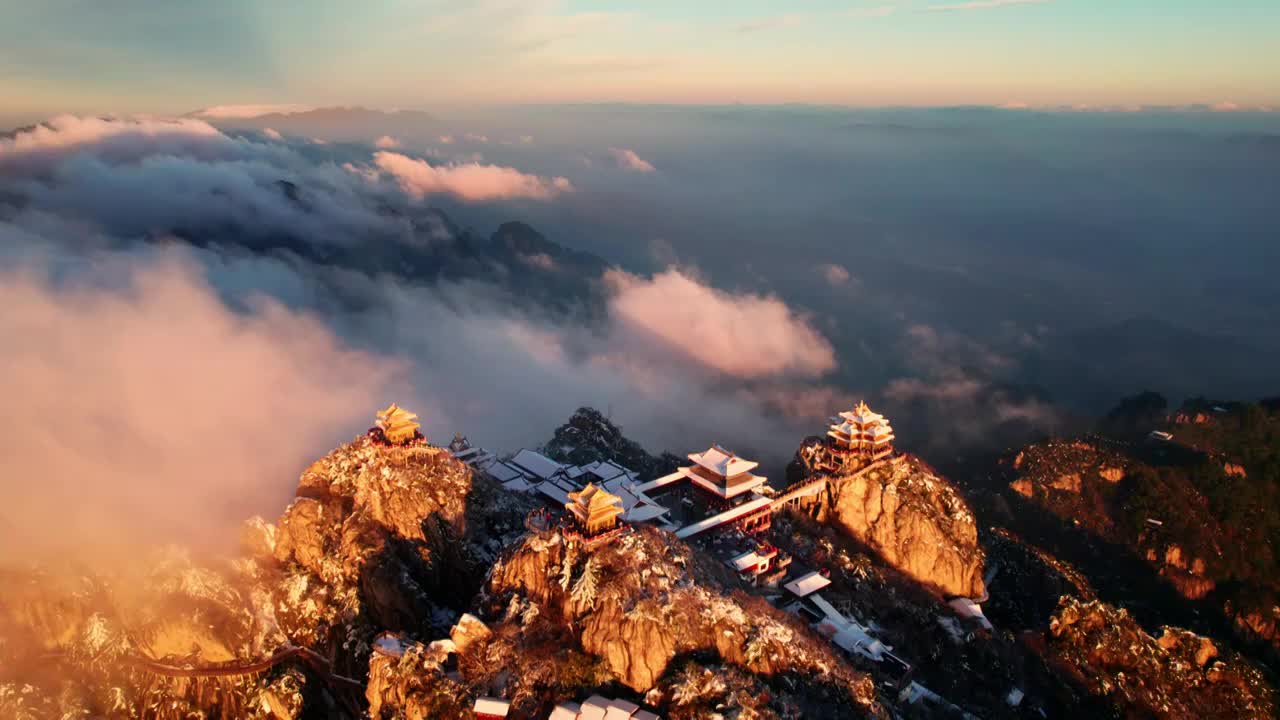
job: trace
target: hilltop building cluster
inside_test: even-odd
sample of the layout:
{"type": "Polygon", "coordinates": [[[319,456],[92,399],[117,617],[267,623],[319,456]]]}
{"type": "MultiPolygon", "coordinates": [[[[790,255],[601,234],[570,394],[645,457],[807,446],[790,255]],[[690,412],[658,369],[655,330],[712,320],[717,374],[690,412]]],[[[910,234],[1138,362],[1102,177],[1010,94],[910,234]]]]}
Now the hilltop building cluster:
{"type": "MultiPolygon", "coordinates": [[[[895,433],[887,418],[861,402],[853,409],[831,417],[824,440],[814,449],[824,460],[814,465],[822,471],[777,490],[758,471],[760,464],[718,444],[687,455],[689,463],[664,476],[644,481],[631,469],[606,459],[575,466],[558,462],[534,449],[522,449],[506,459],[475,446],[459,433],[447,447],[454,458],[512,491],[539,495],[547,505],[526,517],[526,525],[532,532],[547,533],[558,529],[565,537],[591,544],[607,542],[637,523],[652,523],[717,555],[745,585],[761,589],[777,606],[806,619],[815,630],[847,654],[878,663],[902,679],[904,702],[913,703],[925,699],[946,705],[944,700],[910,678],[912,667],[876,637],[872,628],[838,608],[822,594],[832,584],[827,569],[811,567],[763,539],[775,512],[826,489],[829,475],[863,471],[902,459],[894,450],[895,433]]],[[[424,441],[415,415],[393,405],[378,413],[377,425],[369,433],[374,442],[394,446],[424,441]]],[[[566,703],[558,706],[552,718],[655,718],[630,702],[593,697],[581,704],[566,703]]],[[[477,717],[500,718],[507,716],[508,702],[497,698],[479,698],[474,709],[477,717]]],[[[976,618],[989,628],[977,602],[960,597],[950,604],[962,618],[976,618]]]]}
{"type": "MultiPolygon", "coordinates": [[[[642,708],[635,703],[620,699],[609,699],[599,695],[592,695],[581,703],[567,702],[557,704],[548,717],[548,720],[660,720],[659,716],[642,708]]],[[[483,696],[475,701],[474,710],[476,720],[505,720],[510,710],[510,703],[500,699],[483,696]]]]}
{"type": "MultiPolygon", "coordinates": [[[[817,477],[779,491],[769,485],[768,478],[757,473],[760,464],[718,444],[687,455],[690,464],[664,476],[642,482],[637,473],[617,463],[605,460],[579,465],[561,464],[538,451],[525,448],[504,459],[471,444],[465,436],[457,435],[448,447],[454,457],[513,491],[537,493],[556,510],[566,512],[570,526],[591,537],[618,529],[619,523],[653,523],[684,540],[732,530],[755,536],[769,529],[773,513],[802,496],[820,492],[826,480],[817,477]]],[[[832,417],[826,436],[826,447],[841,458],[841,465],[876,463],[892,456],[895,436],[889,421],[862,402],[854,409],[832,417]]],[[[779,562],[761,557],[753,565],[742,558],[740,572],[750,571],[768,583],[779,562]]]]}

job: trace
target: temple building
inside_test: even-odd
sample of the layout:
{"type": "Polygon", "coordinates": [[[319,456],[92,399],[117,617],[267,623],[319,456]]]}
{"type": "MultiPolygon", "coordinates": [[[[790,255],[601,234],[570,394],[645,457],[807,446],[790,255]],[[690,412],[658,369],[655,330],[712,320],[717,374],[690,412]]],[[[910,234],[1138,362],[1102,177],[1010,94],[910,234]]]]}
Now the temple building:
{"type": "Polygon", "coordinates": [[[618,517],[624,510],[621,498],[606,491],[590,482],[582,491],[568,493],[569,500],[564,507],[571,513],[578,526],[587,537],[595,536],[613,529],[617,526],[618,517]]]}
{"type": "Polygon", "coordinates": [[[473,446],[464,434],[456,433],[448,448],[454,458],[475,470],[482,469],[495,459],[492,453],[480,447],[473,446]]]}
{"type": "Polygon", "coordinates": [[[893,454],[892,444],[895,437],[887,418],[870,410],[865,402],[860,402],[853,412],[846,411],[831,419],[832,423],[827,434],[830,445],[834,450],[858,455],[869,461],[878,460],[893,454]]]}
{"type": "Polygon", "coordinates": [[[669,524],[677,536],[683,539],[723,526],[729,525],[750,532],[767,529],[770,525],[772,498],[767,496],[767,478],[753,473],[759,463],[738,457],[735,453],[713,444],[707,451],[687,455],[693,464],[667,475],[636,487],[642,493],[661,492],[663,496],[654,498],[670,510],[669,524]]]}
{"type": "Polygon", "coordinates": [[[510,706],[509,702],[498,698],[486,697],[481,697],[476,700],[473,707],[475,720],[503,720],[508,717],[510,706]]]}
{"type": "Polygon", "coordinates": [[[386,442],[393,444],[403,444],[421,437],[419,430],[418,415],[407,411],[393,403],[386,409],[378,412],[375,426],[381,433],[386,442]]]}
{"type": "Polygon", "coordinates": [[[764,587],[776,587],[781,579],[785,577],[793,559],[786,553],[769,543],[748,541],[747,545],[740,545],[733,550],[733,555],[724,561],[737,572],[741,581],[751,586],[764,587]]]}

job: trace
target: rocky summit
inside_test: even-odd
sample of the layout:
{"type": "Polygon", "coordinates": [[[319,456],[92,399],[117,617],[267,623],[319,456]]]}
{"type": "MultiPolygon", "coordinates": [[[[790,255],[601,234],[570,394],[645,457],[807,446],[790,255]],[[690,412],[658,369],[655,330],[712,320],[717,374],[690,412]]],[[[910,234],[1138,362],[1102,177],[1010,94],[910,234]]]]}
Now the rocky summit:
{"type": "MultiPolygon", "coordinates": [[[[622,522],[602,533],[586,533],[538,492],[514,489],[417,436],[395,443],[367,434],[319,458],[302,472],[294,497],[275,523],[253,517],[243,525],[240,551],[228,559],[164,547],[127,572],[27,566],[5,568],[0,605],[0,718],[474,718],[501,712],[512,718],[606,717],[610,708],[636,718],[1273,718],[1275,680],[1266,649],[1207,613],[1190,629],[1162,620],[1173,612],[1116,595],[1110,575],[1096,571],[1065,534],[1039,534],[1033,522],[984,525],[978,517],[1007,517],[1009,501],[949,479],[915,455],[896,452],[874,459],[836,452],[815,437],[802,442],[781,486],[759,490],[771,507],[772,523],[680,539],[661,522],[622,522]]],[[[1135,533],[1121,511],[1153,457],[1099,437],[1035,444],[1002,460],[994,477],[1014,501],[1077,517],[1108,547],[1163,548],[1156,558],[1132,553],[1174,597],[1207,604],[1222,598],[1217,589],[1197,601],[1163,565],[1208,578],[1225,573],[1192,539],[1135,533]]],[[[594,464],[653,456],[582,410],[556,439],[559,452],[594,464]]],[[[638,485],[624,479],[605,486],[644,497],[638,485]]],[[[1256,461],[1235,459],[1250,476],[1260,472],[1256,461]]]]}
{"type": "Polygon", "coordinates": [[[950,595],[976,597],[983,596],[983,549],[979,546],[974,514],[955,487],[937,475],[917,457],[899,456],[866,465],[848,463],[844,458],[831,453],[824,442],[812,437],[801,446],[788,473],[789,479],[801,484],[816,478],[825,479],[825,490],[800,500],[799,506],[819,521],[833,525],[869,547],[884,560],[919,581],[950,595]]]}

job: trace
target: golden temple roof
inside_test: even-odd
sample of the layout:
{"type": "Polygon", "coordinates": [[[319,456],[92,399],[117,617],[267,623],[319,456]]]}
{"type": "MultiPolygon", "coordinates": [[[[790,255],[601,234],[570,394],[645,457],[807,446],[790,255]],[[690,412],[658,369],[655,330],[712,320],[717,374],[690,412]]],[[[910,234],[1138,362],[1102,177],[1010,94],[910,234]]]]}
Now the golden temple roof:
{"type": "Polygon", "coordinates": [[[592,483],[588,485],[580,491],[567,493],[571,501],[564,506],[583,524],[593,525],[602,521],[610,520],[623,512],[623,503],[621,498],[592,483]]]}
{"type": "Polygon", "coordinates": [[[376,426],[382,430],[388,441],[393,442],[401,442],[413,438],[419,429],[418,415],[405,410],[393,402],[388,408],[377,413],[376,426]]]}

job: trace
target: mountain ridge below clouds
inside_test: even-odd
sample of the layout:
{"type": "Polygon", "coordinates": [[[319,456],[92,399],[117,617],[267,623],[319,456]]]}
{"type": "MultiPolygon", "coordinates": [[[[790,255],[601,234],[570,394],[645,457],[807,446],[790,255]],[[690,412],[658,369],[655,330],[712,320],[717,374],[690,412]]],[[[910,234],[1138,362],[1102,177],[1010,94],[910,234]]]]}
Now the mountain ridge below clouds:
{"type": "MultiPolygon", "coordinates": [[[[584,308],[599,310],[605,297],[599,281],[611,264],[599,256],[561,246],[521,221],[505,221],[487,237],[456,225],[442,208],[401,208],[385,205],[378,210],[388,219],[404,223],[409,237],[348,238],[345,243],[317,242],[297,234],[281,233],[255,234],[250,227],[170,227],[151,232],[152,242],[179,242],[198,248],[304,263],[321,275],[331,270],[357,272],[373,280],[384,277],[412,285],[432,285],[445,280],[453,283],[480,281],[559,313],[584,308]]],[[[310,198],[306,190],[290,180],[277,180],[273,191],[305,213],[310,198]]]]}
{"type": "MultiPolygon", "coordinates": [[[[1091,588],[1097,567],[1074,568],[1043,548],[1051,537],[980,527],[985,521],[953,482],[910,456],[860,489],[857,476],[831,477],[858,501],[783,510],[757,540],[759,551],[780,551],[830,580],[822,594],[865,625],[862,652],[848,652],[810,616],[773,606],[769,588],[748,586],[724,561],[724,543],[679,540],[657,528],[638,526],[605,543],[582,543],[565,530],[540,521],[536,494],[508,490],[424,441],[392,447],[365,435],[326,454],[303,471],[293,499],[275,524],[256,517],[243,525],[243,550],[230,562],[207,562],[173,549],[161,554],[129,593],[99,572],[72,582],[46,570],[0,569],[16,588],[0,607],[0,714],[33,719],[127,707],[151,707],[159,718],[199,711],[276,720],[361,717],[369,707],[377,717],[468,718],[478,697],[507,698],[513,719],[543,720],[556,704],[600,696],[683,720],[722,714],[785,719],[835,711],[841,717],[927,719],[964,715],[992,718],[1270,717],[1275,707],[1271,679],[1225,634],[1196,634],[1116,605],[1109,585],[1091,588]],[[949,566],[898,553],[924,549],[971,556],[964,574],[976,585],[989,618],[975,618],[936,585],[949,566]],[[39,652],[41,662],[6,662],[25,652],[39,652]]],[[[553,444],[569,455],[644,451],[584,407],[557,433],[553,444]]],[[[1224,440],[1193,407],[1172,420],[1224,440]]]]}
{"type": "Polygon", "coordinates": [[[220,112],[220,107],[206,108],[187,113],[184,117],[201,119],[220,127],[261,130],[267,128],[299,135],[310,136],[359,139],[360,135],[353,135],[348,129],[354,124],[364,124],[381,128],[385,131],[400,130],[419,130],[440,125],[440,119],[431,113],[415,110],[395,110],[387,111],[357,106],[338,106],[314,108],[299,108],[286,111],[272,110],[273,106],[263,106],[261,113],[251,106],[245,106],[244,114],[238,117],[235,111],[241,106],[227,106],[225,113],[220,112]]]}

